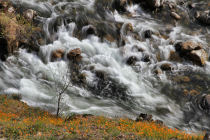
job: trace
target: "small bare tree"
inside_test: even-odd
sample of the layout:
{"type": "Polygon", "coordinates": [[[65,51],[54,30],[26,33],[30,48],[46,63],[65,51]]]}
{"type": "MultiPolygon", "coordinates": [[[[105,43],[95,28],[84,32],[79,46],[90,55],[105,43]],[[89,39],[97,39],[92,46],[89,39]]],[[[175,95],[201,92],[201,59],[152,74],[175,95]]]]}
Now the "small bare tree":
{"type": "MultiPolygon", "coordinates": [[[[71,83],[69,79],[67,81],[66,78],[62,77],[64,78],[64,82],[63,85],[62,85],[58,88],[57,88],[56,92],[58,97],[56,98],[58,98],[57,101],[57,107],[56,116],[58,117],[60,114],[61,106],[60,106],[62,99],[63,95],[70,85],[71,83]]],[[[68,78],[70,78],[69,76],[68,78]]]]}
{"type": "Polygon", "coordinates": [[[53,75],[53,89],[56,94],[56,116],[59,117],[61,112],[62,107],[61,106],[62,101],[63,97],[63,96],[67,90],[68,88],[72,86],[71,83],[70,76],[71,74],[69,68],[66,70],[67,71],[62,74],[64,75],[60,74],[62,73],[56,74],[51,71],[51,72],[53,75]]]}

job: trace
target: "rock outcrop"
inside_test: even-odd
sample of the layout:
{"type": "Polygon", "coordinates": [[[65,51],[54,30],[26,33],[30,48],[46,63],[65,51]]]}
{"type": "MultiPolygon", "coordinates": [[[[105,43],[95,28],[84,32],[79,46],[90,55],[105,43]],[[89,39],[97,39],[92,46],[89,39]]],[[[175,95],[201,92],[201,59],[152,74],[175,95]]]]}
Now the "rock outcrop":
{"type": "MultiPolygon", "coordinates": [[[[39,47],[36,41],[43,37],[41,37],[42,32],[43,33],[40,27],[35,27],[32,21],[33,20],[30,21],[25,17],[15,13],[17,13],[16,9],[11,6],[12,5],[7,2],[1,2],[2,6],[0,6],[2,11],[5,11],[0,13],[0,56],[1,60],[5,61],[7,57],[11,54],[12,54],[21,47],[26,48],[30,50],[38,51],[39,47]]],[[[24,13],[27,13],[28,18],[33,18],[35,11],[29,10],[28,10],[24,13]]]]}

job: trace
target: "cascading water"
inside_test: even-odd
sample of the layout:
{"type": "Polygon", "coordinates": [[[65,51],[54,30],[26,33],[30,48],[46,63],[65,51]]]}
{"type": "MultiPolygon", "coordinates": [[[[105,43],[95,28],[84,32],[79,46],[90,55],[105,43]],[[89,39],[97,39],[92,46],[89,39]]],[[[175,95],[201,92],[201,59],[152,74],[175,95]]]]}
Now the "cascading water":
{"type": "MultiPolygon", "coordinates": [[[[206,47],[210,44],[205,35],[197,36],[190,35],[191,31],[186,27],[182,26],[174,27],[167,27],[167,24],[153,18],[148,14],[143,11],[139,5],[133,5],[126,8],[133,14],[132,19],[115,11],[111,12],[102,8],[99,0],[76,0],[78,1],[68,0],[51,1],[45,0],[24,0],[20,2],[21,6],[34,9],[41,13],[39,18],[44,24],[43,28],[46,33],[46,39],[51,43],[41,46],[38,54],[30,53],[23,49],[20,49],[17,54],[8,58],[6,62],[0,62],[0,90],[4,93],[17,93],[22,95],[22,100],[28,104],[34,106],[38,106],[55,113],[56,103],[56,99],[55,84],[61,84],[67,82],[61,77],[65,77],[69,67],[67,53],[73,49],[80,48],[82,53],[82,61],[79,67],[79,73],[86,75],[86,82],[81,85],[71,80],[71,84],[65,93],[63,101],[63,113],[85,113],[113,117],[117,116],[122,117],[128,117],[134,119],[138,114],[142,112],[154,115],[155,119],[163,120],[166,125],[191,131],[209,129],[209,116],[202,113],[201,111],[197,110],[197,115],[190,109],[192,102],[187,102],[181,99],[175,100],[179,85],[173,85],[173,82],[168,78],[166,72],[157,77],[153,72],[154,68],[159,66],[164,63],[173,63],[174,67],[173,72],[177,73],[188,70],[193,73],[202,73],[203,77],[208,77],[210,74],[210,65],[209,61],[204,68],[199,67],[188,63],[176,63],[168,61],[170,52],[175,50],[174,46],[170,43],[172,40],[177,41],[194,40],[203,44],[206,47]],[[112,33],[112,27],[110,23],[123,23],[122,27],[119,33],[124,40],[124,45],[114,42],[102,41],[101,38],[93,34],[89,35],[85,34],[90,26],[81,27],[81,37],[75,37],[74,31],[80,28],[78,22],[85,22],[86,18],[94,27],[95,23],[103,25],[102,30],[112,33]],[[129,23],[131,23],[135,31],[140,37],[144,37],[144,32],[148,30],[155,32],[161,31],[165,32],[170,28],[169,39],[164,39],[156,35],[152,35],[152,40],[147,39],[143,40],[137,39],[125,31],[129,23]],[[52,52],[60,48],[66,52],[65,59],[53,62],[51,60],[52,52]],[[126,62],[132,56],[141,61],[137,61],[134,66],[127,65],[126,62]],[[160,56],[162,62],[159,62],[156,56],[158,52],[160,56]],[[196,119],[202,116],[202,120],[196,119]],[[145,51],[136,51],[141,49],[145,51]]],[[[204,92],[209,92],[208,88],[210,79],[207,78],[205,83],[207,88],[204,92]]],[[[74,71],[74,66],[70,65],[70,71],[74,71]]],[[[17,1],[11,1],[17,4],[17,1]]]]}

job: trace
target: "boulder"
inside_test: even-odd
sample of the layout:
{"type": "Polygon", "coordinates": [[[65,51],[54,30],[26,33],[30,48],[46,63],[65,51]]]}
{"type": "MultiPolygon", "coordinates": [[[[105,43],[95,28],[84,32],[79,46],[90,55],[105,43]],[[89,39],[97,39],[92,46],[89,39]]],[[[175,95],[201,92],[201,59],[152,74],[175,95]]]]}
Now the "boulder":
{"type": "Polygon", "coordinates": [[[151,38],[153,33],[151,30],[146,30],[144,33],[144,37],[147,38],[151,38]]]}
{"type": "Polygon", "coordinates": [[[158,68],[154,70],[154,73],[157,75],[159,75],[163,73],[161,69],[159,68],[158,68]]]}
{"type": "Polygon", "coordinates": [[[208,55],[204,49],[202,49],[202,47],[200,43],[198,43],[190,41],[186,41],[186,42],[177,43],[175,46],[176,51],[179,53],[180,57],[182,57],[193,62],[195,64],[200,66],[204,66],[206,62],[208,59],[208,55]]]}
{"type": "Polygon", "coordinates": [[[181,16],[174,12],[171,12],[171,16],[177,20],[180,20],[181,18],[181,16]]]}
{"type": "Polygon", "coordinates": [[[199,22],[203,24],[210,25],[210,11],[208,10],[209,11],[200,12],[202,11],[197,11],[195,15],[195,17],[199,22]]]}
{"type": "Polygon", "coordinates": [[[144,55],[141,59],[141,61],[146,62],[150,62],[151,60],[150,61],[150,56],[148,55],[144,55]]]}
{"type": "Polygon", "coordinates": [[[80,62],[82,58],[81,53],[81,52],[80,48],[75,48],[77,49],[74,49],[68,52],[70,53],[67,54],[67,58],[73,62],[80,62]]]}
{"type": "Polygon", "coordinates": [[[116,40],[112,35],[108,34],[106,35],[105,35],[104,39],[105,39],[110,42],[115,42],[116,40]]]}
{"type": "Polygon", "coordinates": [[[129,23],[125,25],[125,34],[129,34],[127,33],[132,32],[134,31],[133,26],[131,23],[129,23]]]}
{"type": "Polygon", "coordinates": [[[191,61],[196,64],[200,66],[204,66],[206,62],[208,59],[208,54],[202,49],[200,50],[193,50],[189,55],[191,61]]]}
{"type": "Polygon", "coordinates": [[[173,51],[170,51],[170,55],[169,60],[171,61],[182,62],[182,59],[177,52],[173,51]]]}
{"type": "Polygon", "coordinates": [[[161,70],[166,71],[171,71],[173,68],[172,64],[168,63],[165,63],[160,66],[161,70]]]}
{"type": "Polygon", "coordinates": [[[54,60],[63,58],[65,51],[61,49],[57,49],[59,50],[56,50],[52,52],[52,56],[51,58],[54,62],[54,60]]]}
{"type": "Polygon", "coordinates": [[[129,65],[135,65],[135,64],[137,60],[138,59],[134,56],[130,56],[132,57],[129,57],[126,63],[129,65]]]}
{"type": "Polygon", "coordinates": [[[191,52],[193,50],[198,50],[202,49],[202,47],[200,43],[198,43],[191,41],[188,41],[184,42],[180,42],[175,45],[176,52],[177,51],[181,53],[191,52]]]}

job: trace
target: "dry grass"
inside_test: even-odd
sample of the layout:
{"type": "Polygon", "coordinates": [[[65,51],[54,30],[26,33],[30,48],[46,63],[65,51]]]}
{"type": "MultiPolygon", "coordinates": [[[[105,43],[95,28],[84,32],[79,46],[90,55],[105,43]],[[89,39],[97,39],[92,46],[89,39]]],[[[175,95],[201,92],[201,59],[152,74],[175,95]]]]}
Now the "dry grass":
{"type": "Polygon", "coordinates": [[[48,113],[37,108],[32,108],[28,106],[24,103],[13,99],[9,99],[6,95],[0,95],[0,137],[12,138],[29,139],[92,139],[143,139],[141,138],[150,139],[169,139],[173,138],[182,139],[203,139],[203,135],[190,134],[174,129],[167,128],[166,126],[156,124],[153,122],[136,122],[132,120],[126,119],[109,119],[104,117],[90,116],[82,116],[77,115],[73,116],[67,121],[61,118],[56,118],[55,116],[48,113]]]}

